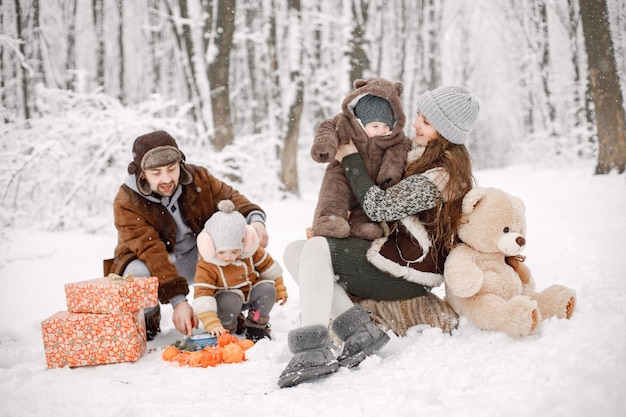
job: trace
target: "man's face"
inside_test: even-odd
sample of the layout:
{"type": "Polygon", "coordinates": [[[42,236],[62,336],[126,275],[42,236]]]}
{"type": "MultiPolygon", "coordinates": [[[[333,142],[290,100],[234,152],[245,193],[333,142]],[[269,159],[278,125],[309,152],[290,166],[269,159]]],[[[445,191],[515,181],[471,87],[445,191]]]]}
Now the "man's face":
{"type": "Polygon", "coordinates": [[[175,162],[169,165],[154,168],[144,171],[144,175],[146,180],[150,186],[151,189],[158,194],[165,197],[171,197],[179,184],[180,174],[180,162],[175,162]]]}

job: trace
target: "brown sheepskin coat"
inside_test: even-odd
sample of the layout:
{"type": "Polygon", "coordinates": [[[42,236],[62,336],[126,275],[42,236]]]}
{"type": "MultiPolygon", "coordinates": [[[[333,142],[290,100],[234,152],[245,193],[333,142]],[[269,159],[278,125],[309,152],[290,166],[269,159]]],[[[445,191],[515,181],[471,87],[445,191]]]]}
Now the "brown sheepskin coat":
{"type": "MultiPolygon", "coordinates": [[[[184,277],[180,277],[175,267],[169,260],[168,254],[174,252],[176,241],[176,229],[174,221],[170,214],[161,204],[150,201],[127,186],[122,184],[114,201],[114,213],[115,223],[118,233],[118,243],[115,249],[114,259],[104,261],[105,275],[112,273],[121,274],[132,260],[139,259],[145,262],[152,275],[159,278],[159,300],[165,304],[175,295],[186,295],[189,291],[188,284],[184,277]]],[[[188,164],[184,164],[193,177],[192,183],[183,187],[182,193],[178,201],[182,217],[186,223],[196,235],[202,230],[204,224],[213,213],[217,211],[217,204],[222,200],[232,200],[236,209],[245,216],[253,210],[263,211],[260,207],[252,203],[236,190],[211,175],[206,168],[188,164]]]]}

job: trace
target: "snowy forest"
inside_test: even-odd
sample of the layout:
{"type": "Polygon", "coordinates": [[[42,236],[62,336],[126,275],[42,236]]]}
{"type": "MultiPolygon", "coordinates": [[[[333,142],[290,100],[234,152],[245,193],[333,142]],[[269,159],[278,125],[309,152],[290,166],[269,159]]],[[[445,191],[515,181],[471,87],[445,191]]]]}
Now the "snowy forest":
{"type": "Polygon", "coordinates": [[[318,122],[339,112],[341,102],[357,78],[381,77],[404,82],[403,100],[408,121],[413,119],[417,97],[427,89],[454,84],[467,86],[481,101],[481,116],[468,146],[478,169],[517,165],[568,165],[581,160],[597,162],[591,175],[625,171],[626,148],[623,93],[626,85],[626,0],[342,0],[252,0],[246,1],[226,0],[17,0],[0,2],[0,220],[1,228],[37,224],[53,231],[75,226],[98,230],[98,216],[110,212],[112,198],[126,171],[134,137],[161,128],[173,134],[190,162],[208,166],[216,175],[239,185],[250,198],[281,199],[299,195],[310,177],[320,177],[323,167],[310,162],[309,149],[318,122]]]}

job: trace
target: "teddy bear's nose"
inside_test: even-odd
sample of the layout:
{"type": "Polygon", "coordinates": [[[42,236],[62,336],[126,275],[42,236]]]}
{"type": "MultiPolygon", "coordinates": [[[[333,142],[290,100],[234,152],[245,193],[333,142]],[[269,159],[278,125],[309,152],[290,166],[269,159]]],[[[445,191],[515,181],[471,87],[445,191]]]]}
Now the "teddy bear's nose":
{"type": "Polygon", "coordinates": [[[516,242],[520,247],[525,245],[526,243],[526,241],[524,237],[522,236],[520,236],[516,238],[516,242]]]}

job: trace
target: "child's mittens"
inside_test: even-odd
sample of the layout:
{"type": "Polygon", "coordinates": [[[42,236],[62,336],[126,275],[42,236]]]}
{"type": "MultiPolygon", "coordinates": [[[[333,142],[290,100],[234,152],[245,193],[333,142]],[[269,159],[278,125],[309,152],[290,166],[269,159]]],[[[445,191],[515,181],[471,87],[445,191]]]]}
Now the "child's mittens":
{"type": "MultiPolygon", "coordinates": [[[[404,168],[407,161],[407,156],[410,150],[411,144],[410,140],[405,140],[388,148],[386,148],[380,168],[376,178],[376,183],[384,189],[390,186],[397,184],[402,179],[404,172],[404,168]]],[[[392,138],[397,138],[397,134],[387,140],[395,140],[392,138]]],[[[400,133],[402,138],[405,138],[404,134],[400,133]]]]}
{"type": "Polygon", "coordinates": [[[335,119],[327,119],[321,122],[317,129],[310,153],[313,160],[320,163],[324,163],[331,162],[335,157],[339,143],[338,140],[338,132],[337,134],[335,119]]]}
{"type": "Polygon", "coordinates": [[[275,280],[276,296],[276,301],[274,302],[280,302],[280,305],[284,305],[286,302],[288,298],[287,290],[282,277],[275,280]]]}
{"type": "Polygon", "coordinates": [[[222,325],[215,311],[206,311],[198,314],[198,318],[202,323],[205,330],[210,333],[214,329],[222,326],[222,325]]]}
{"type": "Polygon", "coordinates": [[[351,140],[356,141],[360,138],[367,138],[365,132],[363,128],[359,128],[359,131],[355,130],[354,125],[349,117],[342,113],[335,117],[337,134],[339,144],[347,144],[351,140]]]}

